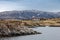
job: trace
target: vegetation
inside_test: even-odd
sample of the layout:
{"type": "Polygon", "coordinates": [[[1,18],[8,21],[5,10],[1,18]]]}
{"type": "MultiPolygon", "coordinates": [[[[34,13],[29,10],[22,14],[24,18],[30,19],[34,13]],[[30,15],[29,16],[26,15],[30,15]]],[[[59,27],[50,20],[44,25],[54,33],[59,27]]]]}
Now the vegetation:
{"type": "Polygon", "coordinates": [[[8,24],[14,24],[22,26],[32,27],[36,26],[34,27],[38,26],[42,26],[40,27],[47,26],[55,26],[53,27],[57,26],[60,27],[60,18],[51,18],[47,19],[43,19],[39,20],[41,19],[35,20],[31,19],[33,20],[0,20],[0,25],[1,23],[8,24]]]}

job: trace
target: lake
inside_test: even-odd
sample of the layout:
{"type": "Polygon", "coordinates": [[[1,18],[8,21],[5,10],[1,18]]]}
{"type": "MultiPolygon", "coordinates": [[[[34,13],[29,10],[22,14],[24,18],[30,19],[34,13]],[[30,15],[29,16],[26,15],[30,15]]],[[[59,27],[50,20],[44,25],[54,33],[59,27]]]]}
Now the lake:
{"type": "Polygon", "coordinates": [[[39,32],[42,32],[42,34],[33,35],[21,36],[16,37],[12,37],[0,38],[0,40],[60,40],[60,27],[35,27],[37,28],[32,28],[35,30],[39,32]]]}

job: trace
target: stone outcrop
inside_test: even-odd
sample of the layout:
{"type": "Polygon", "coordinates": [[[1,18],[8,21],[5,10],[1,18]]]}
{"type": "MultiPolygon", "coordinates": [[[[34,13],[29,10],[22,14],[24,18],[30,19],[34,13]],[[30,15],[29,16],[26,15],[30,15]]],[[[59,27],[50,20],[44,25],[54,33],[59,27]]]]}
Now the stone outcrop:
{"type": "Polygon", "coordinates": [[[21,35],[26,35],[37,34],[41,34],[38,32],[34,31],[31,29],[27,27],[21,26],[16,24],[8,23],[9,24],[0,23],[0,37],[4,37],[8,36],[6,37],[13,36],[21,36],[19,35],[23,36],[21,35]]]}

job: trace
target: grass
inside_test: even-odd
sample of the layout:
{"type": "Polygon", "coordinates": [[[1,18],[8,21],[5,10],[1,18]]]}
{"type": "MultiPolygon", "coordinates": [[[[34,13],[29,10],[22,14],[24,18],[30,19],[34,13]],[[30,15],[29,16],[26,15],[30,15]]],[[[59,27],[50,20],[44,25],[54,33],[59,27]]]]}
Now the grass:
{"type": "Polygon", "coordinates": [[[60,18],[54,18],[52,19],[40,20],[0,20],[0,24],[4,23],[5,24],[14,24],[22,26],[32,27],[37,26],[48,26],[46,25],[51,26],[55,26],[53,27],[58,26],[60,27],[60,18]]]}

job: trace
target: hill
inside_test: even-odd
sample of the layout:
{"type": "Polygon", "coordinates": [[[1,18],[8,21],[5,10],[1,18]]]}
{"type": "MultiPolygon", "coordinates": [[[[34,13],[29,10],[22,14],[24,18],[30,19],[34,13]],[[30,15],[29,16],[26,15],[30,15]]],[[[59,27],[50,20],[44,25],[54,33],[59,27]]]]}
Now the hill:
{"type": "Polygon", "coordinates": [[[0,12],[0,19],[8,18],[15,19],[32,19],[33,17],[36,18],[60,18],[60,12],[55,12],[57,13],[53,12],[47,12],[35,10],[25,10],[21,11],[10,11],[0,12]]]}

